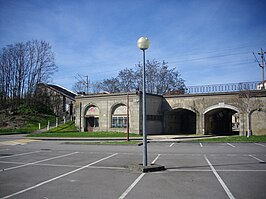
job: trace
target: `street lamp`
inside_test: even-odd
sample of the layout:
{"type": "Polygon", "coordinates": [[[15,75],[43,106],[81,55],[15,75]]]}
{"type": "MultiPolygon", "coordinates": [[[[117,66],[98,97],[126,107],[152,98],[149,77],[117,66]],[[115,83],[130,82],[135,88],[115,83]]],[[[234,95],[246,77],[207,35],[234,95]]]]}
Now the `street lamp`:
{"type": "Polygon", "coordinates": [[[143,78],[142,76],[143,81],[142,92],[143,92],[142,97],[143,97],[142,101],[142,105],[143,109],[142,112],[143,118],[142,116],[143,122],[143,142],[143,166],[147,166],[147,141],[146,124],[146,88],[145,71],[145,50],[147,50],[149,48],[150,42],[148,38],[146,37],[140,37],[137,42],[137,47],[143,51],[143,78]]]}

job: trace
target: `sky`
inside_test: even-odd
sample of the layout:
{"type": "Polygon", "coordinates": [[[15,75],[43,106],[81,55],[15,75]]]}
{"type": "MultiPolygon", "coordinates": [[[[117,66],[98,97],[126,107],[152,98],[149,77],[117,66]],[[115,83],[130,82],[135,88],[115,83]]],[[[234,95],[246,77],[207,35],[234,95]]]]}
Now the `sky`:
{"type": "Polygon", "coordinates": [[[43,40],[49,42],[52,46],[52,50],[55,54],[55,62],[59,69],[53,76],[52,83],[60,85],[71,90],[78,75],[84,77],[88,74],[90,82],[100,81],[107,78],[116,77],[119,71],[128,68],[134,68],[137,63],[142,62],[142,51],[137,48],[137,41],[139,37],[144,36],[148,37],[150,41],[150,47],[146,52],[146,58],[150,60],[167,61],[170,68],[175,68],[179,71],[187,86],[232,83],[255,81],[261,81],[262,71],[251,52],[258,53],[262,48],[266,51],[266,0],[150,0],[0,0],[0,48],[19,42],[24,42],[34,40],[43,40]]]}

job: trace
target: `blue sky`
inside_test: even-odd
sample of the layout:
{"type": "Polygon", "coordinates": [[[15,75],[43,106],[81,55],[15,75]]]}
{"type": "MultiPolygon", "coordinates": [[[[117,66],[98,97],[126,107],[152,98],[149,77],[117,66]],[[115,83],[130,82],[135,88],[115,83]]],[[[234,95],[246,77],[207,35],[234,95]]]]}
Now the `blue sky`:
{"type": "Polygon", "coordinates": [[[140,0],[28,0],[0,0],[0,47],[19,42],[23,42],[35,39],[50,42],[55,53],[58,70],[54,76],[53,83],[72,89],[77,74],[88,75],[92,82],[116,76],[119,71],[125,68],[132,68],[141,61],[142,57],[141,51],[137,48],[137,39],[141,36],[148,36],[152,44],[147,52],[147,59],[167,60],[170,67],[176,67],[188,86],[223,83],[229,83],[261,80],[261,69],[255,61],[252,52],[259,52],[261,47],[266,51],[266,1],[261,0],[140,0]]]}

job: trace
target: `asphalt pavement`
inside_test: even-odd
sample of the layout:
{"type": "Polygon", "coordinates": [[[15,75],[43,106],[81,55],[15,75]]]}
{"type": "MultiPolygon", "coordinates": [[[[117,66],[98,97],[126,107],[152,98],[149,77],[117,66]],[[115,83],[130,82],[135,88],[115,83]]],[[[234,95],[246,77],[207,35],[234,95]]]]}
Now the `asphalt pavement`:
{"type": "Polygon", "coordinates": [[[48,199],[52,198],[61,199],[85,198],[110,199],[114,198],[124,199],[142,198],[149,199],[160,198],[164,199],[177,198],[245,198],[266,198],[265,188],[266,184],[266,143],[189,143],[165,142],[148,144],[148,162],[165,166],[166,170],[158,172],[144,173],[128,169],[129,165],[142,164],[142,146],[104,145],[87,145],[67,144],[63,141],[37,141],[22,137],[0,136],[0,198],[29,198],[48,199]]]}

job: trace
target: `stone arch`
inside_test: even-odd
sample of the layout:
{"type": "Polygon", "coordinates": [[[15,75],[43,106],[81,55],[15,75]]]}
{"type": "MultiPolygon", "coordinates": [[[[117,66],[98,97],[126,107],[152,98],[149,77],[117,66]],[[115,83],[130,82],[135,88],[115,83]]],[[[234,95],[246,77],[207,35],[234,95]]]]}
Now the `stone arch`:
{"type": "Polygon", "coordinates": [[[183,109],[191,111],[197,114],[198,112],[196,109],[190,106],[182,106],[184,105],[180,106],[180,104],[174,104],[171,109],[173,110],[178,109],[183,109]]]}
{"type": "Polygon", "coordinates": [[[239,109],[236,107],[235,106],[223,103],[219,103],[219,104],[214,105],[207,108],[205,110],[203,113],[204,114],[212,110],[220,108],[224,108],[233,110],[238,113],[239,113],[239,109]]]}
{"type": "Polygon", "coordinates": [[[111,112],[111,128],[126,128],[127,126],[128,115],[127,114],[127,106],[123,103],[115,103],[111,108],[110,114],[111,112]]]}
{"type": "Polygon", "coordinates": [[[164,128],[165,134],[196,134],[196,123],[197,111],[191,108],[183,108],[177,107],[179,108],[174,108],[164,113],[164,128]]]}
{"type": "Polygon", "coordinates": [[[204,126],[205,134],[226,135],[235,135],[239,134],[240,123],[239,114],[239,110],[237,107],[230,105],[222,103],[219,103],[219,104],[208,107],[204,112],[204,126]]]}
{"type": "Polygon", "coordinates": [[[84,131],[86,131],[91,132],[95,130],[95,128],[98,128],[99,126],[100,109],[95,104],[91,104],[86,105],[83,110],[84,120],[84,131]]]}

